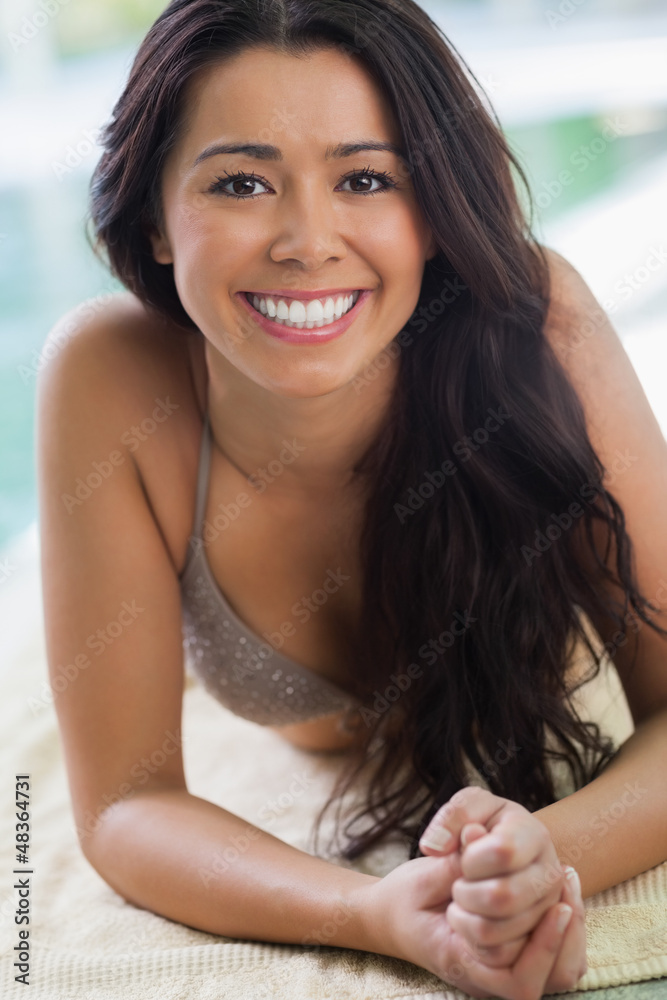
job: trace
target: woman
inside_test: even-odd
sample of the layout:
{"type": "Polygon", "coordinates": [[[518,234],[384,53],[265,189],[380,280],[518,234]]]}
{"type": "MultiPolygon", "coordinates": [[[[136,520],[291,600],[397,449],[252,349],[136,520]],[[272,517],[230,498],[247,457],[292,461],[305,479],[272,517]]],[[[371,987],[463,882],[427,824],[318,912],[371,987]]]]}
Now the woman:
{"type": "Polygon", "coordinates": [[[42,376],[39,398],[39,460],[45,614],[51,676],[59,677],[102,628],[90,669],[79,669],[57,703],[80,842],[89,863],[128,901],[204,931],[253,940],[303,943],[342,904],[347,915],[330,943],[408,959],[479,997],[527,998],[573,987],[586,968],[582,894],[589,895],[665,860],[658,795],[641,796],[625,820],[580,856],[581,888],[568,861],[570,844],[631,779],[658,793],[655,761],[665,744],[665,630],[650,619],[660,609],[667,545],[660,515],[665,491],[665,442],[615,333],[576,270],[532,239],[518,202],[509,165],[520,169],[441,31],[411,0],[257,2],[253,0],[174,0],[148,31],[104,137],[105,150],[93,178],[91,212],[97,246],[129,291],[80,327],[42,376]],[[311,856],[262,831],[218,882],[203,887],[196,873],[246,822],[187,791],[179,746],[147,780],[133,768],[180,727],[184,644],[193,668],[221,703],[305,748],[341,752],[342,773],[329,805],[371,768],[360,833],[349,834],[343,856],[351,860],[392,832],[408,838],[411,859],[380,880],[311,856]],[[580,682],[567,668],[575,637],[582,637],[600,668],[582,619],[593,621],[621,675],[638,730],[619,752],[577,715],[569,697],[580,682]],[[556,802],[551,758],[568,765],[577,790],[556,802]],[[638,457],[607,489],[616,451],[638,457]],[[468,785],[467,761],[487,776],[489,790],[468,785]]]}

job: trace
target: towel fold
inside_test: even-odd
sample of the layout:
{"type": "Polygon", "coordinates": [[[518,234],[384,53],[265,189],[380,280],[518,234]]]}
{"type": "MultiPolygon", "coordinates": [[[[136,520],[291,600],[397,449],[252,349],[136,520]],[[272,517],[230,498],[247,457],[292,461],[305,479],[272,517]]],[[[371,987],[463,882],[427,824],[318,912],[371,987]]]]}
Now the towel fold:
{"type": "MultiPolygon", "coordinates": [[[[307,949],[300,946],[239,941],[202,932],[131,905],[111,889],[83,857],[76,838],[54,707],[48,687],[38,577],[34,570],[34,628],[0,675],[0,730],[3,734],[2,770],[4,784],[0,839],[0,871],[6,873],[0,895],[0,988],[3,997],[28,996],[14,980],[14,946],[19,942],[14,917],[17,897],[7,874],[14,868],[14,812],[9,801],[15,773],[31,774],[31,847],[32,889],[30,996],[36,1000],[136,1000],[248,1000],[310,998],[314,1000],[409,1000],[458,1000],[468,995],[413,964],[370,953],[336,948],[307,949]]],[[[277,734],[232,715],[187,676],[183,712],[183,751],[189,791],[223,807],[302,850],[311,850],[312,819],[329,794],[340,760],[292,748],[277,734]]],[[[586,900],[588,971],[577,988],[582,990],[667,976],[667,862],[586,900]]],[[[610,665],[578,695],[605,732],[621,743],[632,731],[631,719],[617,673],[610,665]]],[[[405,845],[384,843],[348,867],[382,876],[407,859],[405,845]]],[[[325,846],[333,826],[323,823],[321,844],[325,846]]]]}

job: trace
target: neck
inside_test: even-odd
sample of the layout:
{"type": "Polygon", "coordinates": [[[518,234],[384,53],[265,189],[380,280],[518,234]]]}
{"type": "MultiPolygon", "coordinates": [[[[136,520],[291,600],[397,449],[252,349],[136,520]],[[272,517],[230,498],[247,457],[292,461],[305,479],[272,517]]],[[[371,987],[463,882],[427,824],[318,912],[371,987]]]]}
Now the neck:
{"type": "Polygon", "coordinates": [[[244,476],[255,475],[271,485],[272,495],[297,500],[331,500],[350,484],[353,468],[374,439],[386,417],[398,370],[396,358],[373,381],[355,382],[354,378],[333,391],[321,396],[285,396],[257,384],[232,365],[206,341],[205,349],[208,378],[207,405],[212,442],[244,476]]]}

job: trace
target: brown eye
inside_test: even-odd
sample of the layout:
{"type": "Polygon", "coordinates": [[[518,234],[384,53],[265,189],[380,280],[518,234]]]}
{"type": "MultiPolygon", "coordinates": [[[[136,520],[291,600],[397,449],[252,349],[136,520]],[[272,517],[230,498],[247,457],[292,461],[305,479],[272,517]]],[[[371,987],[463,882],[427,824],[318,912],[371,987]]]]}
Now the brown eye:
{"type": "Polygon", "coordinates": [[[218,193],[241,200],[248,200],[258,195],[248,193],[247,188],[259,183],[269,186],[267,181],[256,175],[251,175],[240,173],[231,175],[226,173],[224,177],[218,177],[209,189],[209,193],[218,193]],[[230,184],[234,185],[234,189],[230,192],[223,189],[230,184]],[[246,192],[242,194],[240,190],[244,185],[246,188],[246,192]]]}

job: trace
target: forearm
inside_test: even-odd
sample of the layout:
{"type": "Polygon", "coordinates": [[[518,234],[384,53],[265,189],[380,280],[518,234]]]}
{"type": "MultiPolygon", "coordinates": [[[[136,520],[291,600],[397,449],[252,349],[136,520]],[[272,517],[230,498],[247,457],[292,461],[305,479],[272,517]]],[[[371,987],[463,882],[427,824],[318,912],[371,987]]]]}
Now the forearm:
{"type": "Polygon", "coordinates": [[[379,878],[348,870],[297,849],[214,804],[180,789],[145,792],[107,810],[85,849],[87,859],[111,887],[131,903],[197,929],[232,938],[281,943],[315,944],[371,950],[361,896],[379,878]]]}
{"type": "Polygon", "coordinates": [[[663,710],[640,723],[601,775],[587,785],[561,800],[534,813],[551,833],[560,861],[575,867],[580,876],[584,898],[615,885],[667,860],[667,794],[664,775],[667,762],[667,711],[663,710]]]}

